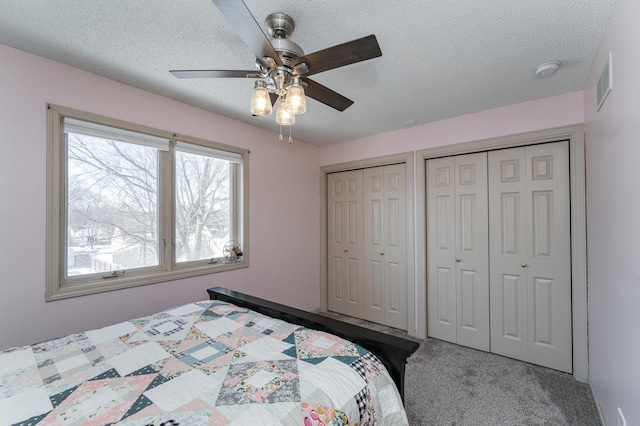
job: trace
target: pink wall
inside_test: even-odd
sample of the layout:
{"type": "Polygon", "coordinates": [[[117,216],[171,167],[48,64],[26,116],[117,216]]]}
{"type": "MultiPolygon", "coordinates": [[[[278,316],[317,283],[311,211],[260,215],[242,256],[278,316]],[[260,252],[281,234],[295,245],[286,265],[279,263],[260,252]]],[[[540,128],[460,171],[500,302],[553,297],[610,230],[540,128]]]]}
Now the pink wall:
{"type": "Polygon", "coordinates": [[[640,425],[640,318],[640,179],[638,172],[640,155],[640,50],[637,45],[640,35],[637,19],[640,14],[640,3],[636,0],[617,0],[606,33],[591,71],[584,97],[586,153],[589,303],[589,351],[590,379],[607,425],[617,425],[617,407],[622,409],[628,425],[640,425]],[[607,59],[609,51],[613,51],[613,89],[600,111],[596,113],[596,83],[607,59]]]}
{"type": "Polygon", "coordinates": [[[319,219],[319,166],[335,163],[568,125],[582,122],[582,92],[519,104],[321,148],[297,142],[292,145],[277,142],[277,135],[190,106],[0,45],[0,116],[3,132],[3,154],[0,158],[0,178],[12,185],[4,185],[4,202],[0,215],[2,294],[0,301],[0,348],[30,343],[143,315],[177,304],[206,298],[205,288],[216,285],[226,286],[309,310],[319,308],[319,219]],[[45,106],[47,102],[65,106],[250,149],[250,233],[251,267],[247,269],[48,303],[44,302],[44,266],[46,171],[46,125],[45,106]]]}
{"type": "Polygon", "coordinates": [[[536,100],[489,110],[392,132],[376,135],[339,144],[327,146],[321,149],[320,166],[386,155],[396,153],[414,151],[435,147],[504,136],[583,123],[582,92],[574,92],[568,94],[536,100]]]}
{"type": "Polygon", "coordinates": [[[308,310],[319,309],[319,218],[318,147],[294,141],[293,145],[278,142],[277,135],[245,124],[4,46],[0,45],[0,127],[2,131],[2,154],[0,158],[0,180],[2,184],[2,207],[0,211],[0,290],[0,349],[30,343],[145,315],[178,304],[207,298],[206,288],[218,285],[236,289],[308,310]],[[47,102],[188,135],[250,149],[250,240],[251,266],[246,269],[48,303],[44,302],[45,256],[46,138],[46,106],[47,102]]]}

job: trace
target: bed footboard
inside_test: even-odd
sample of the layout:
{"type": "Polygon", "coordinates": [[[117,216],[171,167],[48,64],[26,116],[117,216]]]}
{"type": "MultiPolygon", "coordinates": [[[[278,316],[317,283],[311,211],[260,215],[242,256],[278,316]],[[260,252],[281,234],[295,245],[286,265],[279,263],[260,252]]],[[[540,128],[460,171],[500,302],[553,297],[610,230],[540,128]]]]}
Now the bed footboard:
{"type": "Polygon", "coordinates": [[[395,383],[401,396],[404,401],[404,389],[405,367],[408,357],[418,349],[419,343],[399,337],[379,332],[343,322],[330,318],[238,292],[220,287],[214,287],[207,290],[211,300],[219,300],[231,303],[237,306],[248,308],[264,315],[309,328],[326,332],[336,335],[357,344],[370,351],[384,364],[395,383]]]}

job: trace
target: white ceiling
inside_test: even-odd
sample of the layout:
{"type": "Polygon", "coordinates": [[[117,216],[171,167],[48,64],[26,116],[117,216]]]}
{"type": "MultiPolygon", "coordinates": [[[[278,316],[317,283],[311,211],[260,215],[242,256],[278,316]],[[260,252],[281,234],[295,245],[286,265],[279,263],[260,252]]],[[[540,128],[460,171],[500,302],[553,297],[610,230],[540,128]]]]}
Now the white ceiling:
{"type": "MultiPolygon", "coordinates": [[[[293,130],[294,139],[320,145],[325,145],[521,102],[582,90],[615,0],[406,0],[402,1],[342,0],[245,0],[246,5],[261,25],[270,13],[283,12],[295,19],[296,27],[290,39],[300,45],[307,54],[375,33],[383,53],[381,57],[313,75],[314,80],[356,102],[342,113],[314,100],[309,100],[306,114],[297,117],[293,130]],[[533,73],[536,65],[550,60],[560,60],[563,66],[555,75],[537,79],[533,73]]],[[[234,29],[210,0],[1,0],[0,5],[0,43],[20,49],[270,130],[279,131],[273,116],[251,117],[249,102],[254,81],[243,79],[178,79],[169,73],[169,69],[253,69],[254,56],[234,29]]]]}

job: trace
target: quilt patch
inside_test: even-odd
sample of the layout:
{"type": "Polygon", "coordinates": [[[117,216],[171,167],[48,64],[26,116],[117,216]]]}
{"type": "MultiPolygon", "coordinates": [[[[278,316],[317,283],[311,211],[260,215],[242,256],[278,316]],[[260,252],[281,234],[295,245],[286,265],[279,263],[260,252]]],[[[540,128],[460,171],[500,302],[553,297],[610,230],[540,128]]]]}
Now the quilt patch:
{"type": "Polygon", "coordinates": [[[296,355],[298,359],[321,358],[332,356],[344,356],[359,357],[360,355],[356,345],[348,341],[326,333],[319,333],[313,330],[305,329],[294,332],[295,339],[296,355]]]}
{"type": "Polygon", "coordinates": [[[228,372],[218,399],[218,405],[244,404],[251,403],[287,402],[296,401],[300,399],[297,365],[296,360],[287,360],[285,361],[264,361],[232,365],[228,372]]]}
{"type": "Polygon", "coordinates": [[[301,406],[304,426],[345,426],[354,425],[354,423],[350,421],[344,412],[325,406],[303,402],[301,406]]]}

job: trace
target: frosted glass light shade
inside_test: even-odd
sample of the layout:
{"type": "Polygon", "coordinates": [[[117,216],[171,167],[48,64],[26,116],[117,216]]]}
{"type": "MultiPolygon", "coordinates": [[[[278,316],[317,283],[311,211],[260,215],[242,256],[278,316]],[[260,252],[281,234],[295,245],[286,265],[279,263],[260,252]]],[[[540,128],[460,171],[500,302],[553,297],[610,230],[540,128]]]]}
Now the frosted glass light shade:
{"type": "Polygon", "coordinates": [[[285,98],[281,98],[276,114],[276,122],[281,125],[291,125],[295,124],[295,115],[287,110],[287,101],[285,98]]]}
{"type": "Polygon", "coordinates": [[[255,82],[255,86],[253,90],[251,101],[251,114],[259,116],[265,116],[271,114],[272,110],[271,100],[265,82],[261,80],[255,82]]]}
{"type": "Polygon", "coordinates": [[[294,114],[302,114],[306,112],[306,102],[304,90],[300,83],[299,77],[295,77],[292,79],[292,83],[287,89],[287,102],[285,105],[288,111],[294,114]]]}

